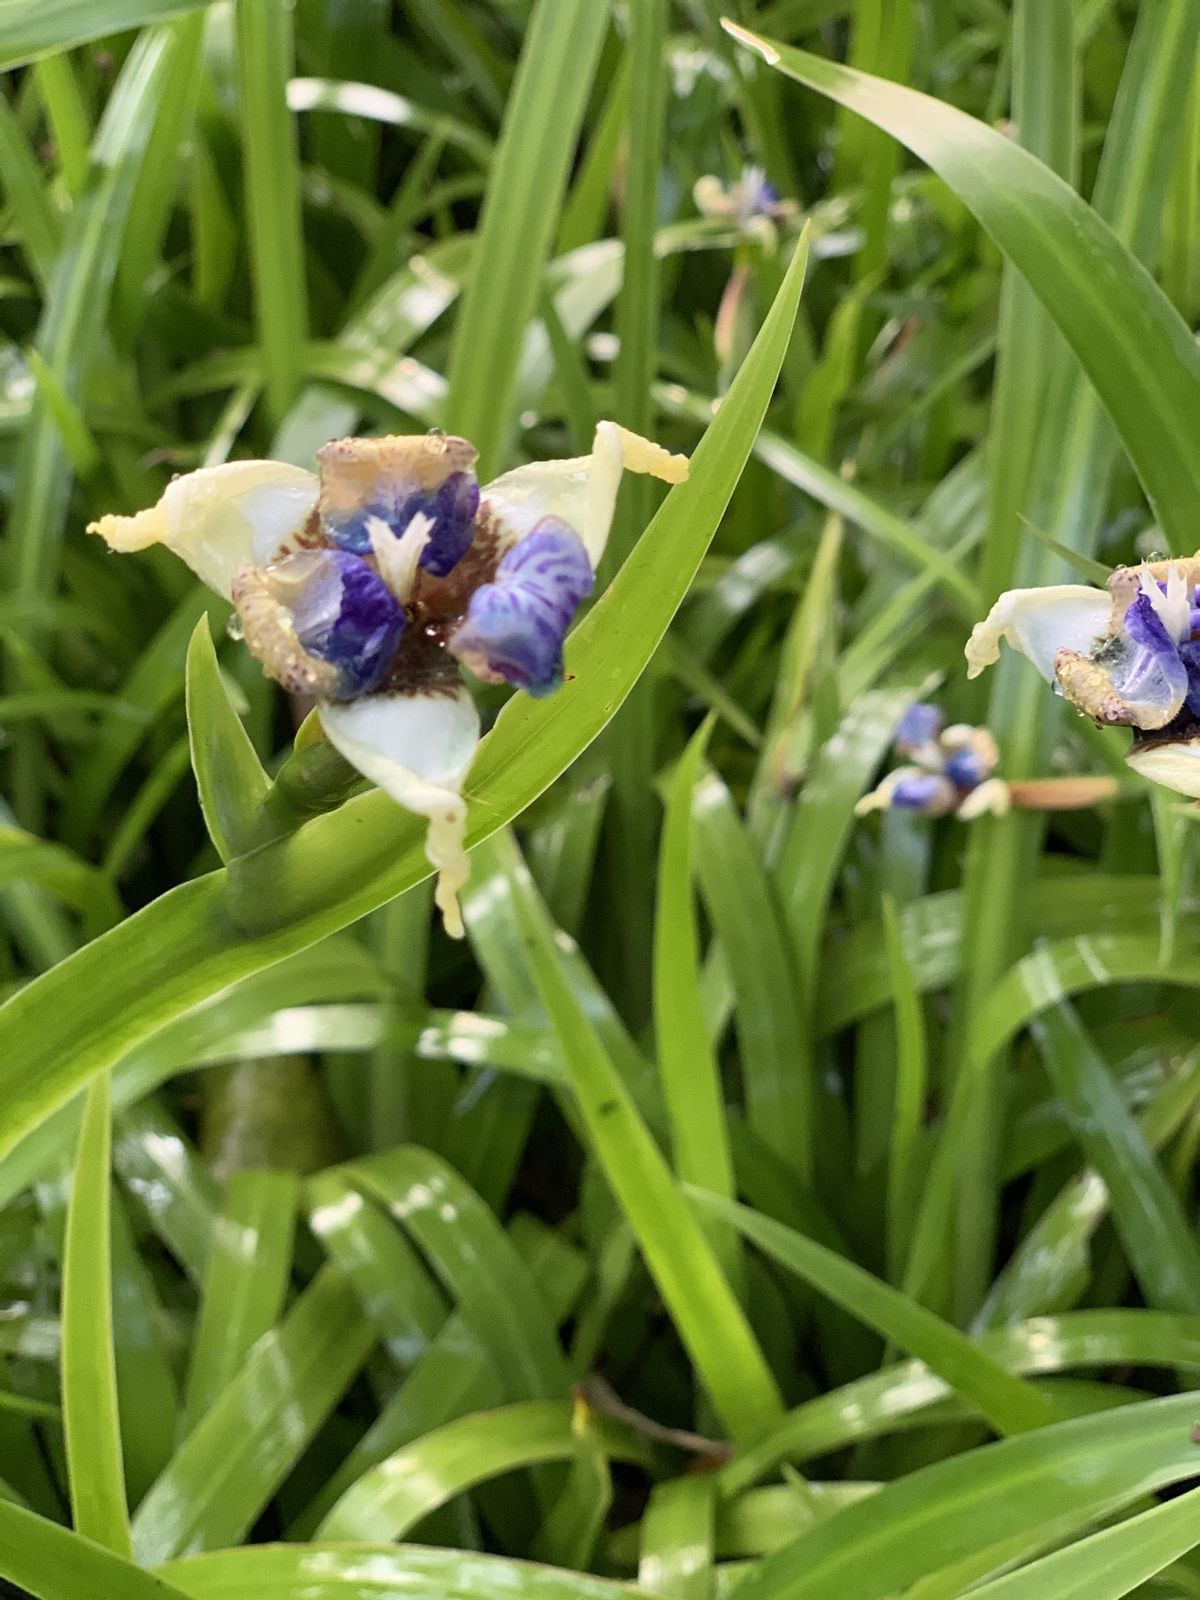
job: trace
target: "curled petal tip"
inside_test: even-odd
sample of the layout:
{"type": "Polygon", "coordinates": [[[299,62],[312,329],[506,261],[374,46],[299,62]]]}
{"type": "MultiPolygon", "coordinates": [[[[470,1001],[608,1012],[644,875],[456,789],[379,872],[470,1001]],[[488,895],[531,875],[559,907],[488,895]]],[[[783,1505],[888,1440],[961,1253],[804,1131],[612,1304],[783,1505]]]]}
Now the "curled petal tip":
{"type": "Polygon", "coordinates": [[[976,623],[964,647],[968,679],[974,679],[999,659],[1001,639],[1005,636],[1008,625],[1008,607],[1004,605],[1009,596],[1004,596],[993,607],[986,618],[976,623]]]}
{"type": "Polygon", "coordinates": [[[467,811],[466,805],[460,796],[452,796],[430,813],[426,841],[426,855],[437,870],[434,899],[442,917],[446,933],[453,939],[462,939],[465,935],[459,895],[469,876],[469,862],[464,846],[467,811]]]}
{"type": "Polygon", "coordinates": [[[164,540],[166,535],[166,521],[159,507],[155,506],[128,516],[108,514],[87,525],[86,533],[99,535],[115,553],[130,553],[140,551],[164,540]]]}
{"type": "Polygon", "coordinates": [[[617,424],[601,423],[600,428],[611,428],[619,437],[622,466],[631,472],[651,476],[673,485],[687,480],[690,468],[689,458],[682,454],[669,452],[662,446],[617,424]]]}
{"type": "Polygon", "coordinates": [[[1004,780],[997,778],[989,778],[970,791],[957,807],[956,815],[960,820],[969,821],[986,814],[1001,816],[1007,815],[1013,804],[1012,790],[1004,780]]]}

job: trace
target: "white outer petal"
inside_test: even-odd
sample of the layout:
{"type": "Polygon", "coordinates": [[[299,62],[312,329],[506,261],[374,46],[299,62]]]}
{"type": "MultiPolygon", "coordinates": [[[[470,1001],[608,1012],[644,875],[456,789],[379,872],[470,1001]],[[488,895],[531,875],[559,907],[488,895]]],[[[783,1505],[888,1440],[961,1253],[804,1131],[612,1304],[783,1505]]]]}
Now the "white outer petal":
{"type": "Polygon", "coordinates": [[[998,599],[986,618],[976,625],[965,648],[969,677],[973,678],[998,659],[1002,638],[1027,657],[1047,682],[1055,682],[1054,663],[1058,649],[1065,647],[1087,656],[1099,637],[1107,633],[1113,607],[1112,597],[1106,591],[1083,585],[1065,585],[1009,591],[998,599]]]}
{"type": "Polygon", "coordinates": [[[685,480],[689,461],[608,420],[597,424],[591,455],[566,460],[530,463],[502,475],[482,490],[482,501],[499,519],[503,550],[520,540],[547,515],[559,518],[579,533],[595,570],[603,554],[613,515],[620,479],[624,470],[653,476],[672,484],[685,480]]]}
{"type": "Polygon", "coordinates": [[[1177,741],[1140,746],[1135,744],[1126,755],[1126,763],[1147,780],[1190,797],[1200,799],[1200,741],[1177,741]]]}
{"type": "Polygon", "coordinates": [[[457,896],[470,871],[463,844],[467,809],[460,791],[475,754],[480,732],[478,712],[465,686],[452,695],[373,694],[348,703],[323,702],[319,708],[321,723],[330,741],[346,759],[401,806],[429,819],[425,853],[438,871],[436,899],[451,937],[462,937],[463,929],[457,896]]]}
{"type": "Polygon", "coordinates": [[[162,542],[189,565],[208,586],[229,599],[234,572],[242,565],[263,565],[285,552],[303,529],[317,503],[318,479],[314,474],[294,466],[271,461],[239,461],[188,473],[172,480],[155,506],[130,517],[107,515],[90,525],[88,531],[100,534],[112,549],[125,554],[162,542]]]}

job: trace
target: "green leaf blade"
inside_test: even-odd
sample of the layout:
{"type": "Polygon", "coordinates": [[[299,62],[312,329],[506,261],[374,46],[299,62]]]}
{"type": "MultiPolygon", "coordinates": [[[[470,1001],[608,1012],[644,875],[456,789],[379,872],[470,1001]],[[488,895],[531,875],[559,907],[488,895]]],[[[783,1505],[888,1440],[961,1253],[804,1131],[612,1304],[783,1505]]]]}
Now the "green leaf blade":
{"type": "Polygon", "coordinates": [[[1114,420],[1172,549],[1189,554],[1195,544],[1194,508],[1200,499],[1200,470],[1188,421],[1200,412],[1200,351],[1187,327],[1143,265],[1125,249],[1105,223],[1062,180],[1030,154],[967,114],[915,91],[759,37],[730,23],[733,36],[786,74],[855,111],[899,139],[943,177],[1022,272],[1079,358],[1114,420]]]}
{"type": "Polygon", "coordinates": [[[66,1227],[63,1269],[63,1409],[72,1510],[76,1532],[123,1557],[132,1553],[118,1412],[113,1336],[110,1215],[111,1116],[108,1075],[101,1074],[89,1090],[79,1140],[66,1227]]]}

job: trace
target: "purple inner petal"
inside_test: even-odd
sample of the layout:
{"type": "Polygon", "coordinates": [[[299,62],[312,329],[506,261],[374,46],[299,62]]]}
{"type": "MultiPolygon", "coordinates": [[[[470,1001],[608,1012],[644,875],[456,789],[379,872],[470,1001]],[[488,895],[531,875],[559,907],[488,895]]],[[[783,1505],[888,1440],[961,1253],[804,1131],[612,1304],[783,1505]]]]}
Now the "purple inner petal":
{"type": "Polygon", "coordinates": [[[1136,642],[1151,650],[1161,653],[1174,651],[1174,645],[1148,594],[1141,590],[1126,611],[1124,619],[1125,630],[1136,642]]]}
{"type": "Polygon", "coordinates": [[[890,803],[893,807],[923,811],[940,807],[945,797],[945,780],[940,774],[926,773],[905,774],[895,783],[890,795],[890,803]]]}
{"type": "Polygon", "coordinates": [[[1164,705],[1172,701],[1181,702],[1189,691],[1189,672],[1182,659],[1180,649],[1172,640],[1145,592],[1138,594],[1124,615],[1124,632],[1135,648],[1128,650],[1109,667],[1109,675],[1114,691],[1130,704],[1164,705]]]}
{"type": "Polygon", "coordinates": [[[978,786],[988,774],[988,765],[977,751],[969,747],[963,747],[954,751],[946,760],[944,769],[945,775],[959,791],[968,791],[978,786]]]}
{"type": "Polygon", "coordinates": [[[933,741],[941,730],[944,721],[943,714],[937,706],[927,703],[918,702],[909,707],[898,725],[893,743],[897,753],[907,754],[933,741]]]}
{"type": "Polygon", "coordinates": [[[299,642],[306,652],[339,668],[339,698],[347,699],[378,687],[390,665],[407,621],[403,610],[381,577],[370,566],[346,550],[326,550],[311,579],[300,588],[290,607],[299,642]]]}
{"type": "Polygon", "coordinates": [[[1189,640],[1178,647],[1178,652],[1187,672],[1188,684],[1186,699],[1187,708],[1193,715],[1200,716],[1200,640],[1189,640]]]}
{"type": "Polygon", "coordinates": [[[594,577],[585,547],[573,528],[555,518],[546,518],[503,556],[494,581],[479,588],[472,597],[465,620],[450,642],[450,651],[483,676],[508,681],[537,697],[552,692],[561,683],[563,639],[582,601],[592,590],[594,577]]]}

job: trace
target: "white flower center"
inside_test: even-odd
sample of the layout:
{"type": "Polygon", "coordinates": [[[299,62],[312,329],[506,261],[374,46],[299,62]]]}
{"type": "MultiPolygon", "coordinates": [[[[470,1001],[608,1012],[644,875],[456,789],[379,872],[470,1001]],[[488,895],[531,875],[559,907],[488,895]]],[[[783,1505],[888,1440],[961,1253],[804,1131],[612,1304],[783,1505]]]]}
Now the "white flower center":
{"type": "Polygon", "coordinates": [[[423,512],[417,512],[408,523],[403,534],[398,539],[386,523],[376,516],[367,517],[367,529],[380,574],[401,604],[407,604],[416,579],[420,558],[431,536],[434,526],[433,519],[423,512]]]}
{"type": "Polygon", "coordinates": [[[1191,628],[1191,599],[1184,575],[1178,564],[1172,563],[1168,566],[1166,592],[1150,575],[1148,568],[1144,563],[1139,573],[1141,590],[1146,595],[1172,641],[1177,644],[1189,639],[1191,628]]]}

